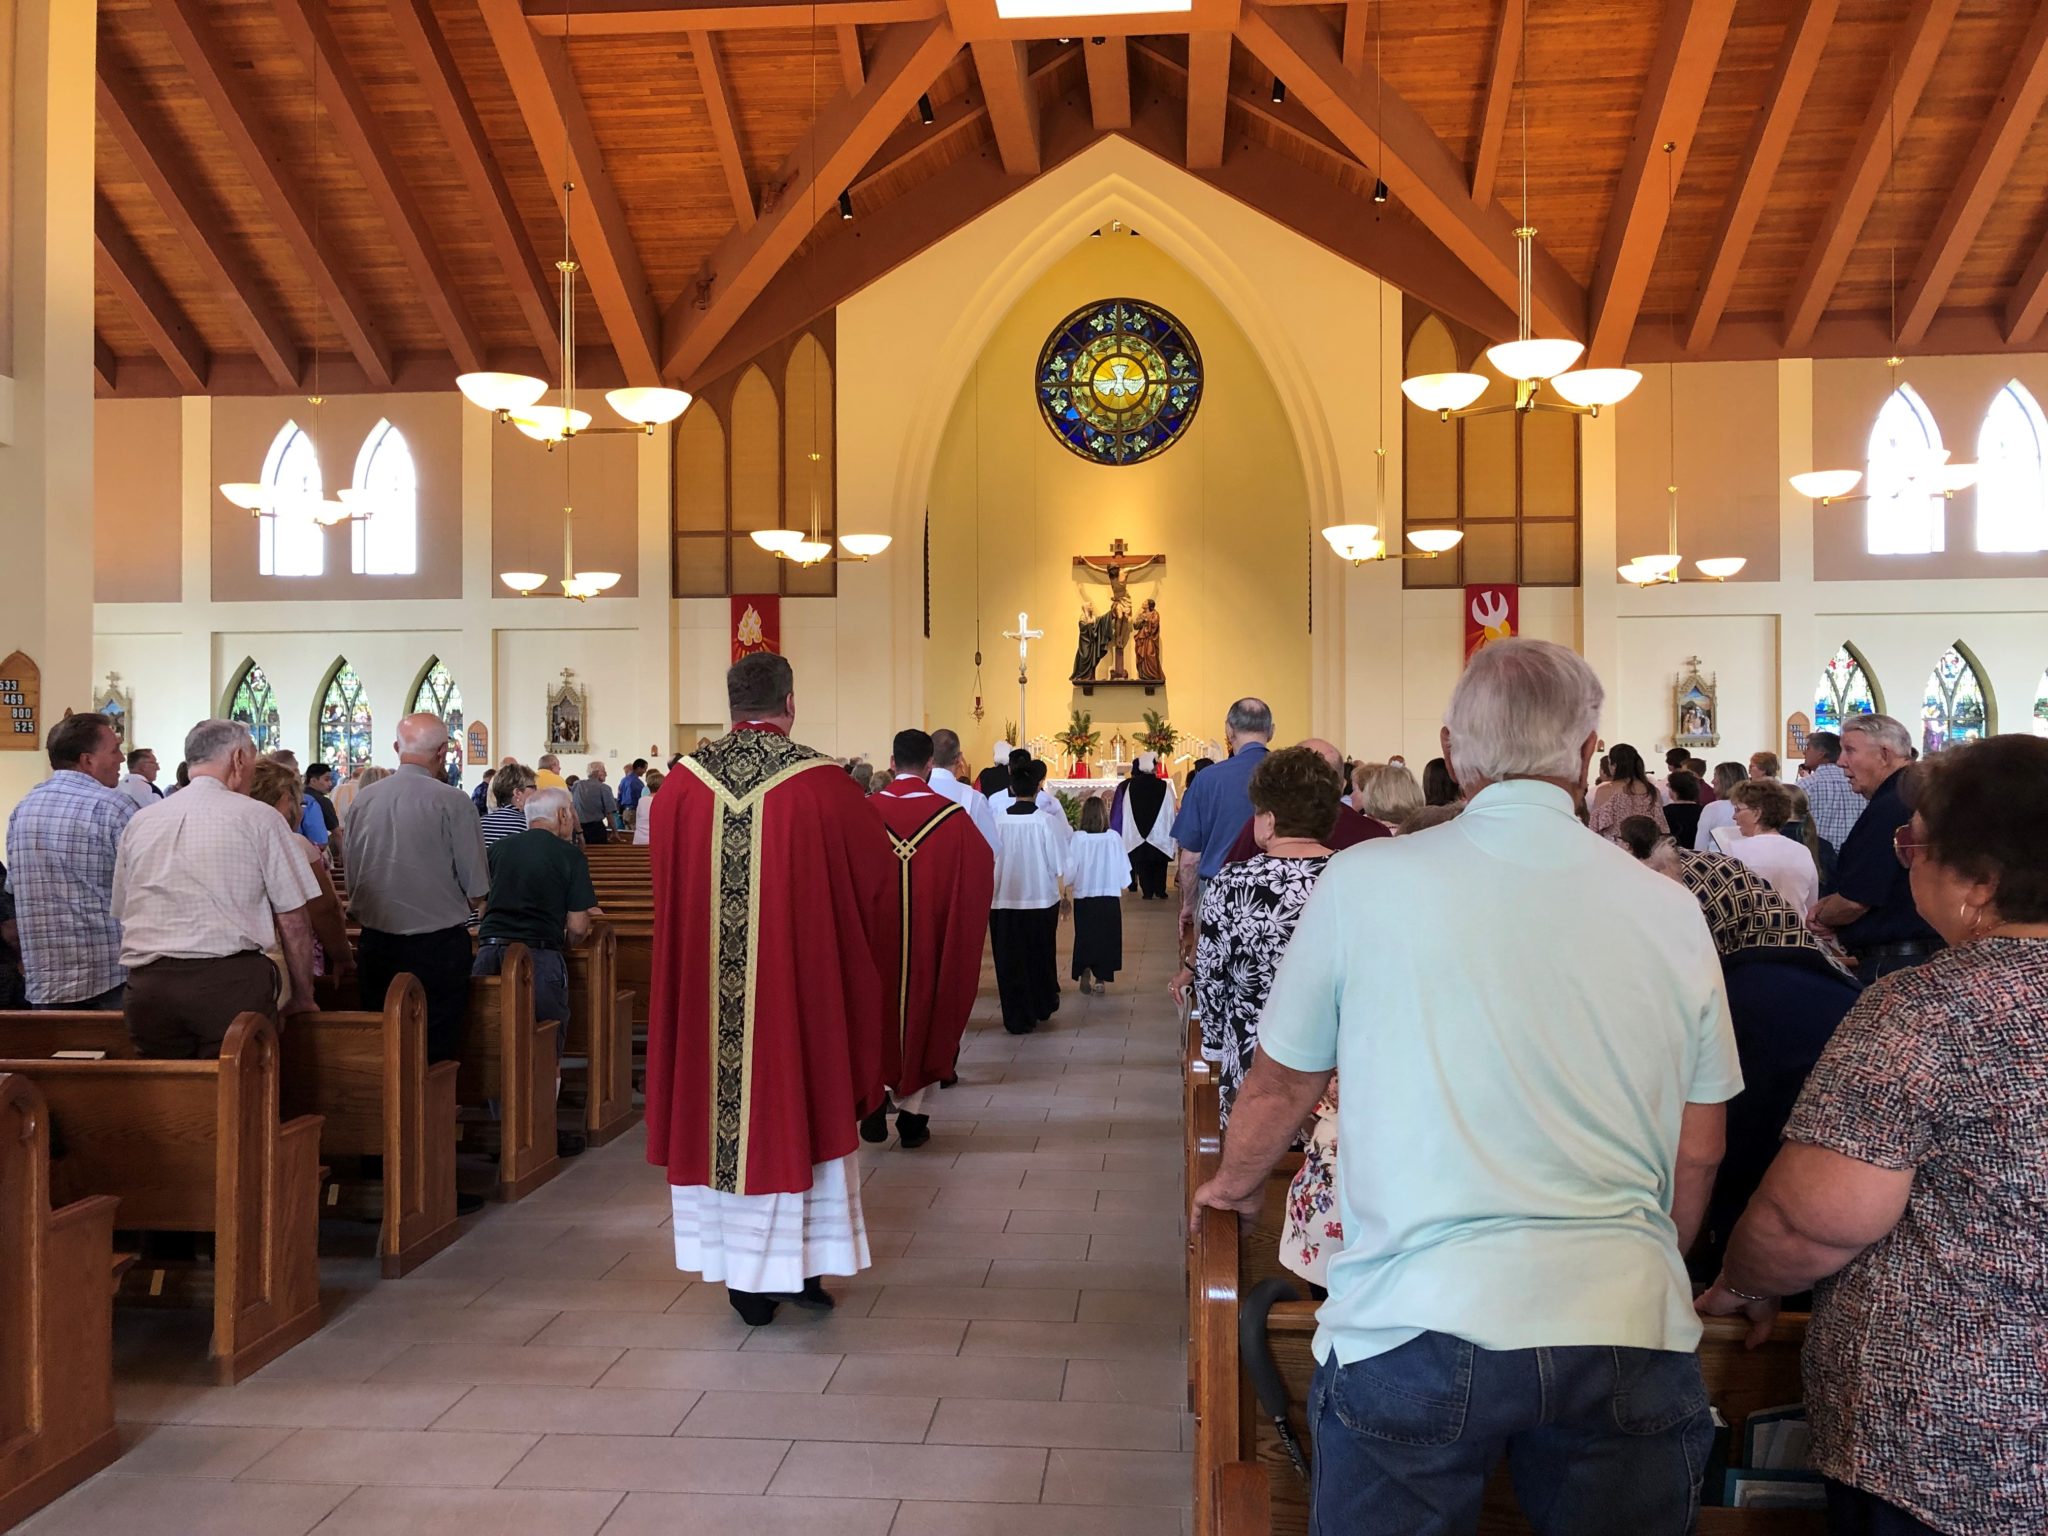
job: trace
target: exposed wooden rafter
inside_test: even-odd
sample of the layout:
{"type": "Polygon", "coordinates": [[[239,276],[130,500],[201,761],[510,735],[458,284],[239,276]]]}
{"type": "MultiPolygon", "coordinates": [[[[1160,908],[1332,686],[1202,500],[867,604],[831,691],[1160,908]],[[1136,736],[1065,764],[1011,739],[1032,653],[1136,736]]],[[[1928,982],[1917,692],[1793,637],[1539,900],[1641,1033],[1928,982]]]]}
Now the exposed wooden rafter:
{"type": "Polygon", "coordinates": [[[1812,336],[1882,186],[1894,149],[1894,128],[1911,120],[1958,9],[1961,0],[1912,0],[1879,90],[1868,110],[1855,145],[1837,182],[1837,189],[1793,287],[1784,315],[1783,344],[1792,353],[1803,349],[1812,336]]]}
{"type": "Polygon", "coordinates": [[[2032,257],[2008,302],[2002,317],[2004,339],[2011,345],[2030,345],[2048,315],[2048,238],[2044,240],[2032,257]]]}
{"type": "MultiPolygon", "coordinates": [[[[1344,70],[1337,49],[1318,17],[1298,8],[1273,8],[1248,0],[1238,35],[1256,57],[1288,81],[1291,91],[1360,159],[1376,153],[1383,162],[1374,168],[1398,200],[1489,288],[1512,305],[1519,290],[1513,220],[1498,206],[1481,207],[1471,198],[1464,170],[1418,112],[1392,88],[1379,93],[1370,67],[1361,79],[1344,70]]],[[[1533,322],[1545,333],[1583,337],[1586,327],[1585,292],[1538,243],[1532,285],[1533,322]]]]}
{"type": "Polygon", "coordinates": [[[110,345],[95,331],[93,338],[94,371],[98,393],[113,394],[117,388],[118,374],[118,361],[110,345]]]}
{"type": "Polygon", "coordinates": [[[708,32],[689,33],[689,45],[709,117],[713,138],[734,208],[736,224],[742,231],[751,225],[756,215],[754,194],[747,175],[732,104],[712,35],[708,32]]]}
{"type": "Polygon", "coordinates": [[[357,287],[316,234],[304,194],[304,181],[287,174],[282,152],[267,128],[254,115],[249,94],[233,77],[236,72],[208,22],[202,0],[155,0],[154,10],[200,97],[206,104],[269,213],[314,284],[350,352],[378,387],[388,387],[392,378],[392,354],[357,287]]]}
{"type": "Polygon", "coordinates": [[[1481,111],[1477,146],[1471,176],[1471,197],[1482,207],[1493,201],[1519,67],[1526,0],[1502,0],[1481,111]]]}
{"type": "Polygon", "coordinates": [[[180,385],[191,394],[206,392],[209,362],[204,345],[103,196],[95,200],[96,267],[99,278],[115,292],[180,385]]]}
{"type": "Polygon", "coordinates": [[[1128,127],[1131,121],[1131,88],[1128,44],[1126,38],[1105,36],[1084,45],[1083,50],[1093,124],[1098,131],[1109,131],[1128,127]]]}
{"type": "Polygon", "coordinates": [[[1670,214],[1672,193],[1682,174],[1734,11],[1734,0],[1672,0],[1666,9],[1633,135],[1591,283],[1587,364],[1598,369],[1622,363],[1670,214]]]}
{"type": "MultiPolygon", "coordinates": [[[[690,377],[812,229],[819,215],[847,186],[958,52],[958,42],[946,21],[936,18],[892,29],[884,35],[870,60],[866,85],[858,93],[841,93],[823,107],[805,140],[782,169],[773,202],[749,228],[732,230],[716,247],[706,263],[706,286],[681,293],[663,319],[661,367],[669,377],[690,377]]],[[[516,6],[517,0],[491,0],[516,6]]]]}
{"type": "Polygon", "coordinates": [[[1708,346],[1722,317],[1778,167],[1792,135],[1804,97],[1817,72],[1841,0],[1805,0],[1800,14],[1789,24],[1777,63],[1718,225],[1686,327],[1686,350],[1696,350],[1708,346]]]}
{"type": "Polygon", "coordinates": [[[480,9],[542,165],[557,188],[566,180],[575,183],[571,235],[578,258],[627,383],[650,386],[660,381],[654,301],[617,192],[607,173],[599,144],[560,41],[539,35],[529,24],[518,0],[478,0],[480,9]]]}
{"type": "Polygon", "coordinates": [[[1345,68],[1355,74],[1361,74],[1365,66],[1371,5],[1370,0],[1351,0],[1346,6],[1342,24],[1341,57],[1345,68]]]}
{"type": "Polygon", "coordinates": [[[506,278],[508,289],[543,356],[554,356],[560,348],[558,301],[515,204],[496,155],[478,117],[470,94],[450,53],[430,0],[387,0],[390,14],[420,87],[431,104],[449,154],[469,190],[475,210],[506,278]]]}
{"type": "Polygon", "coordinates": [[[174,138],[146,114],[138,88],[103,51],[100,61],[96,100],[99,119],[120,146],[185,247],[244,336],[269,379],[283,389],[297,386],[300,367],[299,351],[265,295],[254,271],[217,234],[225,222],[193,178],[173,157],[174,138]]]}
{"type": "Polygon", "coordinates": [[[1028,43],[989,41],[972,44],[972,53],[1004,168],[1012,176],[1034,176],[1041,170],[1038,99],[1028,74],[1028,43]]]}
{"type": "MultiPolygon", "coordinates": [[[[956,136],[969,132],[988,120],[988,106],[980,90],[961,93],[935,105],[934,120],[929,126],[914,117],[894,130],[853,181],[851,190],[857,198],[885,179],[904,171],[913,161],[956,136]]],[[[1027,77],[1034,92],[1042,94],[1045,83],[1071,61],[1072,47],[1043,52],[1027,77]]]]}
{"type": "MultiPolygon", "coordinates": [[[[1235,92],[1228,101],[1229,108],[1262,125],[1353,167],[1363,164],[1320,121],[1293,99],[1274,104],[1265,94],[1235,92]]],[[[1131,44],[1132,55],[1146,66],[1163,72],[1184,95],[1187,87],[1188,68],[1185,39],[1147,38],[1131,44]]]]}
{"type": "Polygon", "coordinates": [[[1185,163],[1190,170],[1212,169],[1222,164],[1232,41],[1230,33],[1191,33],[1188,38],[1188,79],[1185,163]]]}
{"type": "Polygon", "coordinates": [[[537,35],[578,37],[684,33],[701,30],[764,29],[807,30],[816,23],[829,26],[884,25],[931,19],[945,14],[944,0],[818,0],[815,5],[806,0],[573,0],[566,9],[561,0],[523,0],[525,14],[537,35]]]}
{"type": "Polygon", "coordinates": [[[857,25],[848,23],[835,26],[835,38],[844,87],[849,93],[858,92],[866,82],[864,61],[857,25]]]}
{"type": "Polygon", "coordinates": [[[1900,306],[1900,341],[1909,347],[1919,345],[2001,192],[2026,140],[2048,102],[2048,3],[2036,4],[2034,18],[2017,51],[2000,92],[1936,220],[1900,306]]]}

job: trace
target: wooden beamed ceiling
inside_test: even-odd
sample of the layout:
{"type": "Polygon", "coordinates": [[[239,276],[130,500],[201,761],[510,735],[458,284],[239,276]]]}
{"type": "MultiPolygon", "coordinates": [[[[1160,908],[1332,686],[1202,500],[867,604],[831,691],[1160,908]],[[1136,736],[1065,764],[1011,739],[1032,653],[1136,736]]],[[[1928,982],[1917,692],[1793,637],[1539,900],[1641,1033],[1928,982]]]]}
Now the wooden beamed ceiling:
{"type": "Polygon", "coordinates": [[[1115,133],[1490,335],[1513,332],[1518,224],[1535,226],[1535,327],[1585,339],[1592,362],[1851,355],[1915,352],[2019,350],[2048,340],[2048,0],[1195,0],[1186,12],[1025,22],[998,16],[995,0],[99,0],[96,365],[102,394],[275,393],[308,389],[317,356],[326,390],[439,389],[478,367],[555,374],[565,181],[574,184],[568,233],[581,269],[576,324],[582,381],[702,385],[1106,136],[1115,133]]]}

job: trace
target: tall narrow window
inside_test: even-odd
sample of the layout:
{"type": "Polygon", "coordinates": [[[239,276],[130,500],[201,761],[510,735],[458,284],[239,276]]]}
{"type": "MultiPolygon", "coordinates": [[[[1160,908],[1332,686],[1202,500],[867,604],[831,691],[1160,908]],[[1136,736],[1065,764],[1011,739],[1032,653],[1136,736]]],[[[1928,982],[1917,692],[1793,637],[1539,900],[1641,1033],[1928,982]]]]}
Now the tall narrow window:
{"type": "Polygon", "coordinates": [[[330,674],[319,708],[317,735],[318,760],[328,763],[342,776],[351,778],[370,764],[372,748],[372,717],[359,677],[345,660],[339,660],[330,674]]]}
{"type": "Polygon", "coordinates": [[[259,571],[261,575],[287,577],[318,576],[324,573],[325,530],[312,518],[310,507],[323,493],[321,467],[311,439],[294,421],[288,421],[273,441],[264,464],[262,482],[280,495],[271,514],[259,518],[259,571]]]}
{"type": "Polygon", "coordinates": [[[446,724],[450,742],[460,747],[464,731],[464,717],[460,692],[445,664],[435,656],[421,679],[411,706],[412,712],[435,714],[446,724]]]}
{"type": "Polygon", "coordinates": [[[1954,744],[1980,739],[1987,734],[1989,726],[1989,699],[1978,672],[1959,641],[1940,656],[1928,680],[1923,711],[1923,751],[1932,754],[1954,744]]]}
{"type": "Polygon", "coordinates": [[[2048,423],[2033,395],[2015,379],[1998,392],[1989,407],[1979,436],[1977,453],[1981,470],[1977,490],[1977,549],[1982,552],[2039,552],[2048,549],[2048,423]]]}
{"type": "Polygon", "coordinates": [[[1871,554],[1926,554],[1943,552],[1945,545],[1946,499],[1926,488],[1943,445],[1931,412],[1910,385],[1900,385],[1881,407],[1868,444],[1868,489],[1866,547],[1871,554]]]}
{"type": "Polygon", "coordinates": [[[261,667],[252,660],[244,664],[231,689],[226,713],[228,718],[242,723],[249,728],[259,754],[276,750],[281,744],[281,723],[273,689],[261,667]]]}
{"type": "Polygon", "coordinates": [[[1828,663],[1817,685],[1814,712],[1815,729],[1839,732],[1843,721],[1853,715],[1878,713],[1870,678],[1859,654],[1845,643],[1828,663]]]}
{"type": "Polygon", "coordinates": [[[372,515],[351,523],[351,568],[354,573],[376,575],[413,575],[417,569],[417,485],[415,461],[403,434],[387,420],[381,420],[366,437],[355,466],[355,488],[366,493],[372,515]]]}

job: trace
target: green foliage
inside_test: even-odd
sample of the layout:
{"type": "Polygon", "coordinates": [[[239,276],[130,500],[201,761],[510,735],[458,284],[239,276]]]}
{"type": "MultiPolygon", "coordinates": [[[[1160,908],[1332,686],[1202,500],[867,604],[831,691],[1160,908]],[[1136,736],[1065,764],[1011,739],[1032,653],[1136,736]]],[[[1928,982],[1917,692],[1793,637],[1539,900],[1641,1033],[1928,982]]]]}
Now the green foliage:
{"type": "Polygon", "coordinates": [[[1163,759],[1170,757],[1179,740],[1179,732],[1157,710],[1145,710],[1143,714],[1146,729],[1134,734],[1134,739],[1147,750],[1157,753],[1163,759]]]}
{"type": "Polygon", "coordinates": [[[1059,803],[1071,827],[1078,830],[1082,804],[1084,796],[1065,790],[1054,791],[1055,798],[1059,803]]]}
{"type": "Polygon", "coordinates": [[[1072,712],[1068,729],[1056,734],[1053,739],[1061,744],[1076,762],[1084,762],[1094,755],[1100,743],[1100,731],[1092,727],[1092,714],[1077,709],[1072,712]]]}

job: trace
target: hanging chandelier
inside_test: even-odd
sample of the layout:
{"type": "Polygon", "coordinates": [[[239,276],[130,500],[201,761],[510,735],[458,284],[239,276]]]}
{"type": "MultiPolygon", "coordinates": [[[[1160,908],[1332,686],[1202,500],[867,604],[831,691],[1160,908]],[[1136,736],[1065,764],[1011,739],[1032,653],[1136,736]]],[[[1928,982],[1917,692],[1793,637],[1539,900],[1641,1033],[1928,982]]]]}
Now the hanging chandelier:
{"type": "Polygon", "coordinates": [[[1414,404],[1446,421],[1510,411],[1547,411],[1598,417],[1601,408],[1623,402],[1641,383],[1641,374],[1630,368],[1573,369],[1585,347],[1574,339],[1536,337],[1532,322],[1534,242],[1537,231],[1530,222],[1528,202],[1529,133],[1525,5],[1521,14],[1525,45],[1519,50],[1523,77],[1521,81],[1522,193],[1521,221],[1515,231],[1517,266],[1517,338],[1485,349],[1489,364],[1516,387],[1513,403],[1475,406],[1492,381],[1477,372],[1439,372],[1403,379],[1401,392],[1414,404]],[[1542,398],[1546,384],[1557,400],[1542,398]]]}

